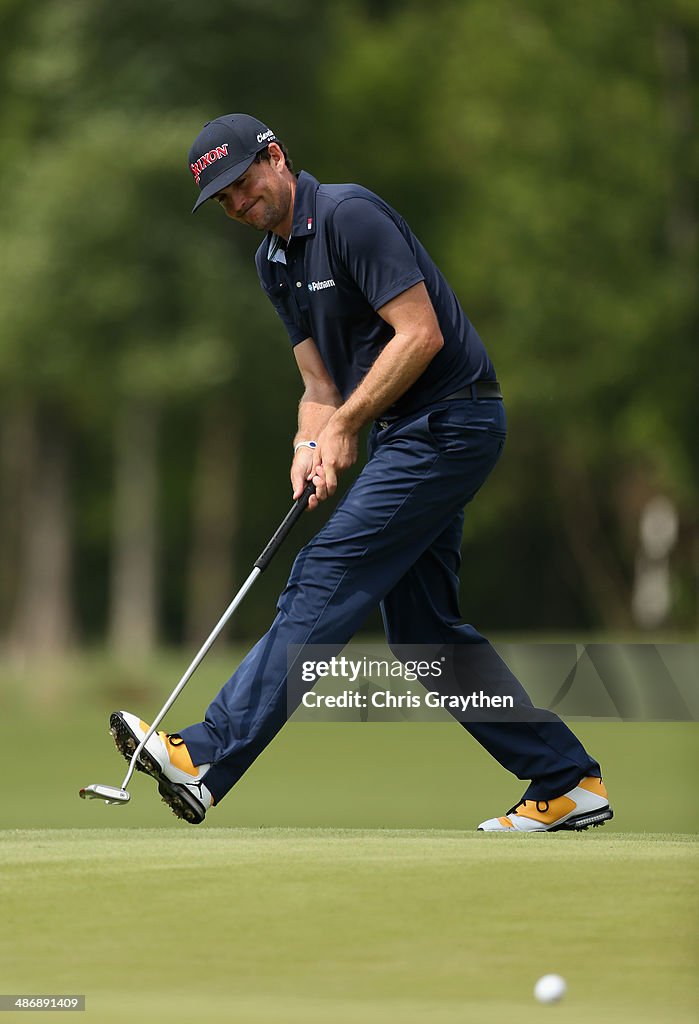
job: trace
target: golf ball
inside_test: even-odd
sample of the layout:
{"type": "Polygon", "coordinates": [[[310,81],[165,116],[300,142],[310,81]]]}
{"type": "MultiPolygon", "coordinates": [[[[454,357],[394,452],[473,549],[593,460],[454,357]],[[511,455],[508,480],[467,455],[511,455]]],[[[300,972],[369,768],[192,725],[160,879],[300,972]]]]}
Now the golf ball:
{"type": "Polygon", "coordinates": [[[565,995],[567,988],[564,978],[556,974],[547,974],[538,979],[534,988],[534,993],[535,997],[540,1003],[549,1004],[557,1002],[565,995]]]}

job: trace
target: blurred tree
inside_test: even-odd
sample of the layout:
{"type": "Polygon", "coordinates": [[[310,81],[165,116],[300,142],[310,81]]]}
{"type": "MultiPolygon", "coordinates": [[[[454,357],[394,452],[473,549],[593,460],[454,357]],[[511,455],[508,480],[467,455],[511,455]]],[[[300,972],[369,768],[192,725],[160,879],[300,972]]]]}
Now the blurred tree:
{"type": "MultiPolygon", "coordinates": [[[[344,128],[334,156],[350,168],[347,173],[383,193],[406,214],[442,266],[489,347],[505,388],[512,429],[505,465],[488,485],[488,500],[475,504],[467,519],[467,538],[494,539],[516,565],[507,594],[487,584],[486,562],[468,545],[473,574],[487,590],[479,609],[503,626],[584,623],[589,626],[629,625],[633,546],[640,503],[629,500],[629,480],[643,478],[643,491],[671,488],[688,528],[694,521],[698,484],[694,454],[697,430],[696,377],[696,136],[691,130],[697,92],[689,55],[696,52],[699,10],[686,2],[564,5],[548,0],[532,5],[478,0],[462,6],[436,0],[427,17],[420,3],[406,4],[378,20],[369,4],[344,4],[342,43],[332,54],[326,104],[344,128]]],[[[687,548],[674,569],[691,587],[693,574],[687,548]]],[[[691,608],[678,609],[675,623],[691,623],[691,608]]]]}
{"type": "Polygon", "coordinates": [[[69,598],[71,583],[72,512],[69,494],[70,452],[66,426],[60,411],[47,409],[42,420],[29,415],[22,424],[21,455],[25,466],[21,506],[22,522],[31,524],[31,528],[18,530],[17,573],[16,594],[9,629],[8,644],[11,655],[21,661],[30,656],[44,658],[68,646],[73,630],[73,609],[69,598]]]}
{"type": "MultiPolygon", "coordinates": [[[[157,439],[159,411],[171,408],[186,419],[180,462],[165,463],[177,476],[187,471],[187,450],[199,442],[199,485],[179,491],[192,509],[191,598],[187,620],[195,631],[230,587],[231,548],[236,512],[240,423],[279,403],[268,383],[260,341],[276,329],[259,292],[252,260],[256,239],[225,235],[208,211],[192,222],[188,212],[196,193],[186,168],[187,146],[205,119],[230,109],[293,110],[293,96],[279,96],[278,83],[261,64],[293,67],[293,38],[313,46],[323,28],[319,17],[311,30],[282,4],[216,3],[199,12],[165,3],[112,5],[77,1],[68,5],[39,4],[25,17],[14,7],[5,22],[19,33],[4,70],[8,88],[0,118],[10,137],[0,172],[15,183],[7,224],[0,312],[5,342],[0,351],[0,387],[7,396],[22,394],[41,422],[46,402],[62,407],[78,433],[98,431],[105,458],[114,457],[113,513],[92,526],[94,543],[112,527],[110,635],[113,646],[127,653],[152,644],[158,615],[157,542],[171,509],[159,507],[159,451],[170,438],[157,439]],[[20,176],[15,173],[20,154],[31,149],[32,159],[20,176]],[[258,391],[243,383],[256,373],[258,391]]],[[[172,559],[185,561],[190,532],[184,524],[163,555],[166,580],[172,559]]],[[[306,63],[295,70],[300,89],[307,89],[312,70],[306,63]]],[[[29,546],[36,540],[30,517],[17,517],[29,546]]],[[[10,462],[6,458],[3,485],[12,490],[10,462]]],[[[290,129],[303,118],[300,109],[286,120],[290,129]]],[[[71,596],[64,587],[59,603],[70,610],[71,596]]],[[[78,598],[86,585],[78,573],[78,598]]]]}
{"type": "Polygon", "coordinates": [[[158,412],[155,402],[123,401],[117,410],[114,431],[115,455],[115,481],[113,507],[113,538],[109,643],[113,650],[123,655],[141,655],[154,648],[157,637],[157,599],[156,576],[157,541],[157,468],[158,412]]]}
{"type": "Polygon", "coordinates": [[[200,421],[193,478],[193,491],[199,497],[192,508],[192,535],[186,591],[186,637],[193,647],[199,646],[218,620],[229,603],[234,591],[232,561],[220,555],[232,551],[241,512],[237,505],[236,496],[242,489],[240,477],[240,410],[232,407],[223,397],[212,396],[200,421]]]}
{"type": "MultiPolygon", "coordinates": [[[[259,240],[207,208],[189,218],[195,190],[185,166],[188,145],[205,120],[231,110],[248,110],[268,121],[289,145],[296,162],[326,181],[357,180],[378,191],[404,213],[447,274],[491,351],[507,394],[512,430],[506,459],[467,518],[468,578],[479,581],[467,611],[489,627],[599,627],[627,623],[638,512],[651,492],[661,488],[681,510],[676,625],[690,624],[696,612],[691,552],[696,501],[696,205],[695,59],[699,14],[689,0],[573,4],[475,0],[467,4],[350,0],[319,8],[308,0],[213,0],[197,8],[167,1],[0,2],[0,181],[4,186],[0,267],[0,627],[21,651],[65,645],[70,635],[107,636],[122,651],[152,644],[161,629],[167,639],[201,636],[227,603],[234,565],[257,555],[288,501],[289,445],[300,384],[282,329],[259,290],[251,257],[259,240]]],[[[260,582],[241,611],[236,628],[247,636],[265,627],[291,551],[260,582]]],[[[321,514],[303,521],[294,544],[319,527],[321,514]]]]}

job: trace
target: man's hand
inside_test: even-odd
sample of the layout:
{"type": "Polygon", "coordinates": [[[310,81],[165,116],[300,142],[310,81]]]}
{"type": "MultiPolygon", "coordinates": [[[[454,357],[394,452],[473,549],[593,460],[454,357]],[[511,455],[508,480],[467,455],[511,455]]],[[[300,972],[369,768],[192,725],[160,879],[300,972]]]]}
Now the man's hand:
{"type": "Polygon", "coordinates": [[[335,493],[339,473],[353,465],[358,456],[358,442],[357,435],[347,430],[338,416],[333,415],[319,435],[316,448],[301,447],[295,454],[291,469],[291,478],[294,500],[301,496],[307,480],[312,479],[316,489],[316,495],[311,497],[308,504],[309,509],[315,509],[319,503],[335,493]]]}
{"type": "MultiPolygon", "coordinates": [[[[313,474],[313,466],[314,450],[304,446],[298,449],[294,456],[290,474],[293,491],[293,499],[296,500],[300,497],[305,487],[307,482],[313,474]]],[[[308,503],[308,509],[313,510],[318,506],[318,497],[311,496],[308,503]]]]}
{"type": "Polygon", "coordinates": [[[347,429],[342,421],[341,412],[332,416],[317,439],[317,447],[313,452],[312,478],[315,485],[317,498],[321,501],[334,494],[337,487],[338,474],[355,464],[358,454],[358,441],[357,434],[347,429]]]}

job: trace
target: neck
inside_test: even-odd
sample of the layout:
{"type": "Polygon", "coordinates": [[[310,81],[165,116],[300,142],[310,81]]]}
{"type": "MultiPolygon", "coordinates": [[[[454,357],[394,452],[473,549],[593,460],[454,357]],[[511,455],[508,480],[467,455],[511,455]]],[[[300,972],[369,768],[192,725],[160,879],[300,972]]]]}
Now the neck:
{"type": "Polygon", "coordinates": [[[289,188],[289,199],[287,212],[283,219],[272,229],[274,233],[278,235],[285,241],[289,239],[292,229],[296,188],[297,182],[296,176],[290,173],[289,188]]]}

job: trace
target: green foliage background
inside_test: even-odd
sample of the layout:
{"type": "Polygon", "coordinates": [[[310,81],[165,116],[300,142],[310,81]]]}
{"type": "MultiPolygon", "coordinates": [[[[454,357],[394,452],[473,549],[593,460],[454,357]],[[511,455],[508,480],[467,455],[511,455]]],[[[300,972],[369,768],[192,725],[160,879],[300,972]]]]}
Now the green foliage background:
{"type": "MultiPolygon", "coordinates": [[[[0,423],[24,410],[51,431],[58,422],[70,453],[71,595],[77,638],[97,642],[105,636],[112,554],[112,464],[116,412],[130,402],[158,410],[158,608],[161,639],[181,640],[187,584],[182,569],[191,546],[194,460],[203,414],[214,406],[228,410],[241,462],[235,490],[239,509],[230,560],[241,577],[290,502],[287,474],[299,383],[284,335],[258,288],[252,258],[258,237],[225,222],[214,208],[189,217],[194,192],[185,157],[203,122],[232,109],[256,113],[287,142],[295,162],[325,181],[357,180],[379,192],[403,213],[442,267],[488,346],[506,394],[511,435],[505,459],[466,519],[464,615],[485,629],[627,629],[640,508],[656,492],[669,496],[680,513],[679,543],[672,557],[674,603],[669,627],[692,631],[697,621],[697,373],[696,50],[699,10],[687,0],[562,4],[548,0],[409,3],[212,0],[206,4],[92,0],[0,4],[0,179],[4,200],[0,217],[0,423]]],[[[10,630],[21,569],[15,563],[16,538],[31,525],[11,502],[0,544],[4,577],[0,598],[0,631],[10,630]]],[[[289,561],[287,555],[251,595],[236,626],[239,637],[264,629],[289,561]]],[[[317,528],[320,516],[300,529],[298,542],[317,528]]]]}

